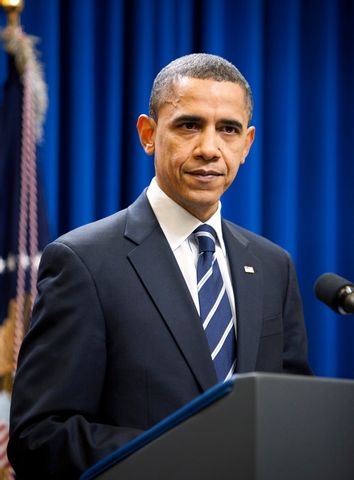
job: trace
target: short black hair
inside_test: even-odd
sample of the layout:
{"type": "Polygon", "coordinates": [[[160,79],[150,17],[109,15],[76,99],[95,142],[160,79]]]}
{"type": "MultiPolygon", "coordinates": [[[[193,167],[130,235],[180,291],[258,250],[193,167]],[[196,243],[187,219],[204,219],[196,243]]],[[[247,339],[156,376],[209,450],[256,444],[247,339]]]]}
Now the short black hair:
{"type": "Polygon", "coordinates": [[[221,82],[226,81],[236,83],[241,86],[244,91],[245,97],[245,102],[248,113],[249,121],[251,120],[253,111],[253,97],[251,89],[247,81],[238,69],[231,63],[222,57],[210,54],[202,53],[193,53],[195,54],[186,55],[176,59],[163,68],[155,78],[151,92],[149,106],[149,113],[152,118],[157,121],[159,109],[165,103],[172,93],[174,83],[180,78],[185,77],[201,79],[209,79],[221,82]]]}

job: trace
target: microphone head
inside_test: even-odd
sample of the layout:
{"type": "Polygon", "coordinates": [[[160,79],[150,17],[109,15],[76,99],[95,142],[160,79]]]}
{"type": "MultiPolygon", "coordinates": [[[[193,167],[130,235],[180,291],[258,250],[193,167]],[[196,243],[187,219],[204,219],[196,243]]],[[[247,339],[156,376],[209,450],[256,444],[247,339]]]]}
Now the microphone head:
{"type": "Polygon", "coordinates": [[[354,290],[354,285],[346,279],[334,273],[325,273],[318,278],[314,287],[316,297],[336,312],[342,314],[350,313],[346,310],[344,301],[346,296],[354,290]]]}

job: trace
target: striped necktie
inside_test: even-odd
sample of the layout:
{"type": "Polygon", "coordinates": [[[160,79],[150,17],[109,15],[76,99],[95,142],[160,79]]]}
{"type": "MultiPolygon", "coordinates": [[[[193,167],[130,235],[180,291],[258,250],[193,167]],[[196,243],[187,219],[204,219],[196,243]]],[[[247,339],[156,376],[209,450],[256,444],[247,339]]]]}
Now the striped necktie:
{"type": "Polygon", "coordinates": [[[208,225],[205,224],[198,227],[194,232],[196,238],[199,246],[199,252],[197,268],[197,282],[200,310],[200,315],[211,353],[219,383],[228,380],[234,372],[236,363],[236,341],[234,324],[234,320],[228,297],[217,260],[215,251],[216,233],[214,229],[208,225]]]}

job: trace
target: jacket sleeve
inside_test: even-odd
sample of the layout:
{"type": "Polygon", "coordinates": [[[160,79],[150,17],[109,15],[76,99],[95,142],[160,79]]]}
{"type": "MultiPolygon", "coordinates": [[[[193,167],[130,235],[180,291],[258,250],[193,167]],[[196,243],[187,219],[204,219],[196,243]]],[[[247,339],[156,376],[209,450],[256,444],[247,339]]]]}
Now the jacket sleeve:
{"type": "Polygon", "coordinates": [[[10,420],[10,438],[8,448],[9,459],[19,479],[31,478],[44,479],[75,479],[91,465],[142,432],[137,429],[122,425],[113,425],[105,418],[103,393],[106,367],[107,347],[105,320],[94,280],[81,258],[67,245],[56,242],[47,247],[42,256],[38,278],[38,292],[29,329],[22,344],[13,389],[10,420]]]}

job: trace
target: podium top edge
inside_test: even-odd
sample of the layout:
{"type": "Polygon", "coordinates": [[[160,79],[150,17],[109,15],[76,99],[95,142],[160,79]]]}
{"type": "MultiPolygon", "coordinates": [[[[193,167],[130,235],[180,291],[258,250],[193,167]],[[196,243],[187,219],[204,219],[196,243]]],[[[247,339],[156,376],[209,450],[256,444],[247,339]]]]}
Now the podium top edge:
{"type": "Polygon", "coordinates": [[[255,382],[260,381],[271,381],[282,382],[286,381],[295,382],[303,382],[324,383],[347,384],[354,385],[354,380],[352,379],[332,377],[327,377],[312,375],[303,375],[280,373],[260,372],[256,372],[242,373],[237,373],[232,377],[231,381],[234,383],[241,381],[244,381],[248,379],[255,382]]]}

